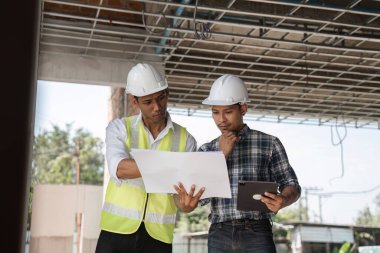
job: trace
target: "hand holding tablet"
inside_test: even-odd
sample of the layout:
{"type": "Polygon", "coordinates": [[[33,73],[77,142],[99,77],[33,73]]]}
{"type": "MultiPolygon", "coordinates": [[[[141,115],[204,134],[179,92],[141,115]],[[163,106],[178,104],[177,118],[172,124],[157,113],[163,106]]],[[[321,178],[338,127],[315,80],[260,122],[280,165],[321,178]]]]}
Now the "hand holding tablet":
{"type": "Polygon", "coordinates": [[[263,202],[261,202],[261,198],[264,192],[270,192],[277,195],[278,184],[274,182],[256,181],[240,181],[238,186],[237,209],[245,211],[252,211],[271,212],[263,202]]]}

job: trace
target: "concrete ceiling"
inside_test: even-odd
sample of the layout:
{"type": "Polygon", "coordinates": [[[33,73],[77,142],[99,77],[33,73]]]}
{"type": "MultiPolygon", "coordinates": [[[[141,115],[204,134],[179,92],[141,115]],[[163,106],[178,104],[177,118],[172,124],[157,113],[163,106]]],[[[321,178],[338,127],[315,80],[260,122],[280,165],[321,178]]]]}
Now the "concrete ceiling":
{"type": "Polygon", "coordinates": [[[240,76],[247,84],[251,100],[249,110],[265,117],[275,115],[280,122],[292,119],[300,123],[315,121],[319,124],[331,123],[339,116],[345,123],[360,127],[380,127],[380,1],[359,0],[351,1],[315,0],[294,0],[280,1],[265,0],[231,1],[223,0],[164,1],[80,0],[72,1],[42,0],[40,52],[58,55],[76,55],[133,62],[149,62],[162,64],[169,82],[171,95],[170,106],[192,110],[202,109],[201,101],[206,97],[213,81],[222,74],[234,74],[240,76]]]}

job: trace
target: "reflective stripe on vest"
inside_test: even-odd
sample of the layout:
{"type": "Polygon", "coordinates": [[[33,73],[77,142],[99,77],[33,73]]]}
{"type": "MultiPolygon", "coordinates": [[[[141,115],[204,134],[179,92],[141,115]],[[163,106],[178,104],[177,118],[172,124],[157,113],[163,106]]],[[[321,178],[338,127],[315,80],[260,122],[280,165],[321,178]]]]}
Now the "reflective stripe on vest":
{"type": "MultiPolygon", "coordinates": [[[[143,219],[147,231],[151,237],[166,243],[172,243],[174,227],[177,209],[174,202],[173,196],[169,194],[156,194],[150,193],[147,202],[147,195],[143,181],[141,178],[125,180],[119,186],[112,178],[109,182],[107,189],[102,213],[101,224],[101,229],[112,232],[124,234],[130,234],[136,232],[143,219]],[[145,209],[145,218],[143,216],[145,209]]],[[[132,148],[149,149],[148,135],[143,125],[142,120],[139,121],[137,116],[126,117],[126,130],[127,134],[126,145],[129,152],[132,148]]],[[[160,142],[158,146],[157,150],[168,151],[177,151],[184,152],[186,147],[186,129],[173,122],[174,132],[171,128],[160,142]]]]}
{"type": "Polygon", "coordinates": [[[176,214],[168,215],[160,215],[156,213],[146,213],[145,218],[145,222],[149,222],[163,224],[174,224],[176,219],[176,214]]]}
{"type": "Polygon", "coordinates": [[[142,218],[143,213],[140,211],[134,209],[128,208],[123,208],[107,202],[105,202],[103,207],[103,211],[104,210],[112,214],[117,215],[123,217],[139,220],[142,218]]]}

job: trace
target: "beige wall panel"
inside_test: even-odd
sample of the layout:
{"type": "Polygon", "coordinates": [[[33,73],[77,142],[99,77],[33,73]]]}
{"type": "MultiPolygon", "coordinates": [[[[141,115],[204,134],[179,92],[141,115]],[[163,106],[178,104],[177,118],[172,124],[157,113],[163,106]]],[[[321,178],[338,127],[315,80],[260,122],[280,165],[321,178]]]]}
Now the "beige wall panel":
{"type": "Polygon", "coordinates": [[[102,202],[103,187],[99,186],[92,186],[88,185],[86,186],[82,186],[84,190],[81,201],[83,205],[82,214],[83,212],[83,222],[82,220],[83,228],[82,226],[83,237],[89,239],[97,239],[100,231],[99,226],[101,212],[102,206],[103,200],[102,202]]]}
{"type": "MultiPolygon", "coordinates": [[[[83,57],[79,55],[50,54],[46,53],[40,53],[39,57],[38,72],[38,80],[56,81],[76,83],[106,85],[125,88],[128,73],[132,66],[138,63],[113,59],[89,57],[90,56],[83,57]]],[[[164,71],[163,65],[157,64],[159,65],[153,64],[163,75],[164,71]]]]}
{"type": "Polygon", "coordinates": [[[76,194],[75,186],[61,185],[35,185],[34,189],[32,207],[31,236],[35,237],[50,236],[72,236],[73,234],[75,222],[75,216],[74,216],[76,208],[75,194],[76,194]]]}
{"type": "Polygon", "coordinates": [[[99,225],[101,211],[103,199],[103,186],[83,185],[35,185],[33,197],[32,210],[30,253],[56,252],[61,253],[72,252],[73,248],[73,238],[75,230],[75,213],[82,213],[81,243],[82,253],[86,252],[95,252],[96,243],[100,232],[99,225]]]}
{"type": "Polygon", "coordinates": [[[73,236],[67,237],[34,237],[32,236],[31,238],[29,250],[30,253],[72,253],[73,251],[73,236]]]}
{"type": "Polygon", "coordinates": [[[91,239],[83,238],[82,243],[83,247],[82,248],[82,253],[94,253],[96,248],[97,241],[97,237],[96,239],[91,239]]]}

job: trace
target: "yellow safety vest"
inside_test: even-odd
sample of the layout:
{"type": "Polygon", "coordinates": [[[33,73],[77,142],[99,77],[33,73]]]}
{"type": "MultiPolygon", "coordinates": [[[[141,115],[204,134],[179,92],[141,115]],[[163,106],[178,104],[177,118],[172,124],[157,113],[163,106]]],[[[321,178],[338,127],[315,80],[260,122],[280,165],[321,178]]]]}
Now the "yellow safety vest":
{"type": "MultiPolygon", "coordinates": [[[[108,185],[105,197],[105,201],[101,215],[100,228],[103,230],[123,234],[131,234],[137,231],[143,220],[146,229],[150,236],[160,241],[167,243],[172,243],[173,239],[173,234],[176,217],[177,208],[174,202],[173,196],[169,194],[160,194],[146,193],[142,178],[127,180],[119,185],[111,178],[108,185]]],[[[148,138],[148,134],[145,129],[142,120],[138,121],[138,116],[126,117],[126,128],[127,132],[126,145],[129,152],[132,148],[145,149],[149,149],[148,138]]],[[[163,151],[177,151],[184,152],[186,145],[186,129],[173,122],[174,132],[172,128],[162,139],[157,149],[163,151]]]]}

